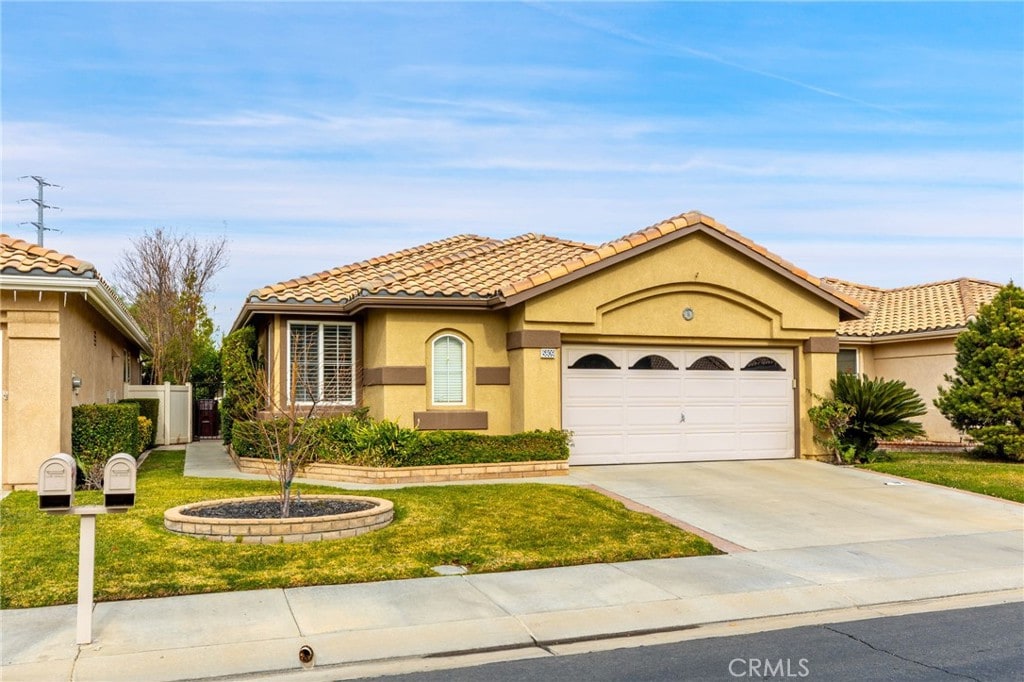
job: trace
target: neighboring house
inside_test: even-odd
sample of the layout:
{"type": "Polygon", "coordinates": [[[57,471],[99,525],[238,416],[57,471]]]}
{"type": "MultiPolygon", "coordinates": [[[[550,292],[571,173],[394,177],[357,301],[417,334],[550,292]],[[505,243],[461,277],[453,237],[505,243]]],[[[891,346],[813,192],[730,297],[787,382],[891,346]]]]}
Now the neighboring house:
{"type": "Polygon", "coordinates": [[[793,457],[818,453],[806,415],[814,394],[824,394],[836,373],[839,323],[863,317],[856,302],[709,217],[690,212],[597,247],[534,234],[502,240],[463,235],[255,290],[245,303],[232,329],[254,324],[270,374],[270,389],[281,399],[295,391],[299,403],[319,400],[341,410],[365,405],[373,416],[424,429],[473,429],[497,434],[559,427],[573,432],[572,464],[793,457]]]}
{"type": "Polygon", "coordinates": [[[978,309],[992,300],[1002,286],[991,282],[966,278],[892,289],[882,289],[826,277],[823,282],[829,287],[858,301],[867,313],[863,319],[843,322],[838,329],[840,348],[838,370],[903,381],[919,393],[927,406],[928,412],[921,420],[930,441],[959,442],[962,437],[933,404],[940,385],[947,385],[944,375],[952,375],[956,364],[955,338],[976,315],[978,309]]]}
{"type": "Polygon", "coordinates": [[[71,409],[73,405],[116,402],[123,397],[124,383],[140,383],[140,351],[151,352],[148,341],[115,292],[99,275],[92,264],[6,235],[0,235],[0,436],[0,455],[3,490],[36,487],[39,466],[48,457],[59,452],[71,453],[71,409]]]}

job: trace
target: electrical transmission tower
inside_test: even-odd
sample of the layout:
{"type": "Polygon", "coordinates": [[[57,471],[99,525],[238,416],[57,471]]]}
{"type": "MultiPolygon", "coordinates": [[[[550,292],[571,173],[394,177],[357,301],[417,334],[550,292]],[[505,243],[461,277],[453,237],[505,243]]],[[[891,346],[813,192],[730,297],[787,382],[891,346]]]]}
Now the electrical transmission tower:
{"type": "Polygon", "coordinates": [[[43,246],[44,242],[44,231],[61,231],[54,228],[45,227],[44,220],[44,209],[52,209],[61,210],[59,207],[46,204],[44,200],[44,188],[48,187],[63,188],[59,185],[48,183],[42,176],[32,176],[23,176],[18,179],[25,179],[30,178],[36,182],[38,186],[38,194],[37,198],[27,198],[19,201],[30,201],[37,205],[37,221],[21,223],[34,225],[37,229],[37,241],[39,246],[43,246]]]}

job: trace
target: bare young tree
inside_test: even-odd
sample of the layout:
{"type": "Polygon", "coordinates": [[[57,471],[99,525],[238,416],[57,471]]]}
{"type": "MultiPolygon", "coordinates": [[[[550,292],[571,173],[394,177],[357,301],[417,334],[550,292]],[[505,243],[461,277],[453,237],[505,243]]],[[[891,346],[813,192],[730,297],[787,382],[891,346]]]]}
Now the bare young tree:
{"type": "Polygon", "coordinates": [[[115,275],[122,294],[130,301],[133,314],[148,337],[153,348],[152,367],[155,383],[162,383],[166,380],[181,384],[188,381],[192,364],[196,329],[206,314],[204,298],[212,289],[212,278],[227,265],[227,240],[223,237],[206,241],[161,228],[157,228],[133,240],[115,268],[115,275]]]}
{"type": "Polygon", "coordinates": [[[291,514],[293,480],[306,465],[315,461],[317,444],[314,434],[317,421],[325,412],[324,397],[332,395],[337,379],[326,376],[322,387],[308,370],[317,355],[316,348],[312,346],[310,338],[293,329],[291,336],[292,355],[288,369],[288,382],[286,391],[277,391],[272,383],[266,367],[274,367],[273,358],[249,367],[260,403],[265,409],[264,418],[257,417],[252,423],[262,444],[274,462],[268,466],[268,474],[277,484],[282,519],[291,514]]]}

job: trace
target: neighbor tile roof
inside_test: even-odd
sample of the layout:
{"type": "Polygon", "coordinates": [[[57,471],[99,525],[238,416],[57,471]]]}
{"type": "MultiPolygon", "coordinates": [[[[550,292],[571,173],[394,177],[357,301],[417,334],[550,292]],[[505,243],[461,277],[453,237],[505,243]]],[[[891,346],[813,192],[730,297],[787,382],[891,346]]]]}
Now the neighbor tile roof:
{"type": "Polygon", "coordinates": [[[842,322],[837,332],[842,336],[870,337],[962,328],[976,314],[979,307],[991,301],[1002,286],[988,281],[964,278],[892,289],[883,289],[826,277],[822,282],[827,286],[859,301],[868,314],[862,319],[842,322]]]}
{"type": "Polygon", "coordinates": [[[822,287],[821,281],[711,218],[696,212],[689,212],[596,247],[591,245],[531,233],[503,240],[491,239],[474,235],[462,235],[258,289],[250,293],[249,302],[288,303],[306,302],[343,304],[362,296],[417,296],[489,299],[515,296],[682,230],[699,226],[717,233],[726,239],[757,254],[823,293],[856,307],[856,303],[840,292],[822,287]]]}
{"type": "Polygon", "coordinates": [[[96,268],[90,263],[73,257],[5,234],[0,234],[0,274],[41,274],[90,277],[97,277],[96,268]]]}
{"type": "MultiPolygon", "coordinates": [[[[126,304],[120,296],[103,278],[92,263],[4,234],[0,234],[0,278],[5,275],[14,276],[68,277],[77,280],[96,280],[98,284],[127,318],[134,320],[126,304]]],[[[143,347],[149,350],[148,343],[142,330],[132,330],[131,335],[136,336],[143,347]]]]}

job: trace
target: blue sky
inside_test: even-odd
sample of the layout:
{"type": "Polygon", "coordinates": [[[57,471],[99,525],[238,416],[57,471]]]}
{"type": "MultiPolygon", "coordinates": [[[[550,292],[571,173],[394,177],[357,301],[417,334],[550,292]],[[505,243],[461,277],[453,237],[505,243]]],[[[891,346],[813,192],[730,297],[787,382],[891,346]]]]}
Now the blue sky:
{"type": "Polygon", "coordinates": [[[2,26],[3,232],[33,240],[34,206],[17,200],[35,195],[35,184],[18,177],[38,174],[64,187],[46,194],[62,211],[48,214],[46,245],[93,262],[109,277],[131,238],[157,226],[229,238],[232,263],[216,282],[214,319],[226,331],[250,289],[459,233],[504,237],[532,231],[598,244],[688,210],[701,210],[811,272],[886,287],[966,276],[1024,282],[1024,6],[1020,3],[629,3],[74,3],[4,2],[0,6],[2,26]]]}

